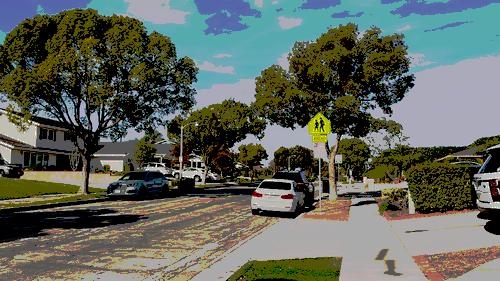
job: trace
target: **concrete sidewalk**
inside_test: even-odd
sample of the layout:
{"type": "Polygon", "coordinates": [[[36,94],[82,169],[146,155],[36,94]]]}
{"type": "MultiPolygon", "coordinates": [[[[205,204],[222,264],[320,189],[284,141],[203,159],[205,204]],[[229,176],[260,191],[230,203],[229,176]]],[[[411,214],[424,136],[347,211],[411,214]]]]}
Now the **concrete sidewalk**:
{"type": "Polygon", "coordinates": [[[385,218],[379,215],[378,208],[375,200],[370,198],[357,198],[352,199],[347,230],[344,251],[340,276],[339,280],[343,281],[352,280],[428,280],[426,278],[389,223],[385,218]]]}

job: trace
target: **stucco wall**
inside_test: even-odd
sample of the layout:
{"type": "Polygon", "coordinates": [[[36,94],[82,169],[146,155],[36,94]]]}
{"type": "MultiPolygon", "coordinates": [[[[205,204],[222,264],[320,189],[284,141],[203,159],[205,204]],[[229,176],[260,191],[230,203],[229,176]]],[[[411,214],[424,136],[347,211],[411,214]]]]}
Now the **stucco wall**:
{"type": "MultiPolygon", "coordinates": [[[[25,171],[25,174],[20,179],[32,180],[47,181],[56,182],[77,181],[81,181],[82,176],[82,172],[59,172],[37,171],[25,171]]],[[[90,182],[111,182],[116,180],[120,178],[120,176],[112,176],[108,174],[96,173],[90,173],[89,178],[90,182]]]]}

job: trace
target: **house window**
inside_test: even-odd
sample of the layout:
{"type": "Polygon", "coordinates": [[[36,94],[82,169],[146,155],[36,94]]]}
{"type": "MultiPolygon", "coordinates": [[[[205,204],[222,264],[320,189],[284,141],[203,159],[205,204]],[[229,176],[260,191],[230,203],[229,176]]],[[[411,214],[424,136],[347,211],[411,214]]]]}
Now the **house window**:
{"type": "Polygon", "coordinates": [[[51,140],[56,141],[56,132],[55,130],[51,130],[43,128],[39,128],[39,138],[40,140],[44,139],[48,139],[51,140]]]}
{"type": "Polygon", "coordinates": [[[52,130],[48,130],[48,138],[49,140],[53,140],[54,136],[54,132],[52,130]]]}

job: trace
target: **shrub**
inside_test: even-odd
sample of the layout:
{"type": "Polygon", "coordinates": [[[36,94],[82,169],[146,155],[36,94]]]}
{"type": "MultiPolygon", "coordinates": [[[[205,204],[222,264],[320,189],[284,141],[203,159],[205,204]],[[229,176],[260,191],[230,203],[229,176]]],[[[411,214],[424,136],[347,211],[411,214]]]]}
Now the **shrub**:
{"type": "Polygon", "coordinates": [[[382,190],[382,192],[381,199],[386,203],[388,208],[394,208],[397,210],[407,210],[408,208],[408,191],[404,189],[398,188],[389,188],[382,190]]]}
{"type": "Polygon", "coordinates": [[[109,165],[104,165],[103,170],[101,170],[105,173],[110,173],[110,169],[111,170],[109,165]]]}

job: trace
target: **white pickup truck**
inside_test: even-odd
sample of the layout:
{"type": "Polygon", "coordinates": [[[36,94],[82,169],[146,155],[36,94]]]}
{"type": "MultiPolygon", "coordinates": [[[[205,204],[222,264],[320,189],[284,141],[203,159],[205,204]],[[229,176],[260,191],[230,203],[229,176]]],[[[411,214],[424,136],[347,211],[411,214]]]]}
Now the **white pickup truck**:
{"type": "MultiPolygon", "coordinates": [[[[201,182],[203,175],[204,170],[202,169],[188,167],[184,169],[183,170],[183,177],[186,178],[191,178],[195,180],[197,182],[201,182]]],[[[218,174],[208,171],[206,177],[206,179],[216,181],[220,180],[220,176],[218,174]]],[[[173,170],[172,172],[175,179],[179,179],[180,174],[180,170],[173,170]]]]}

